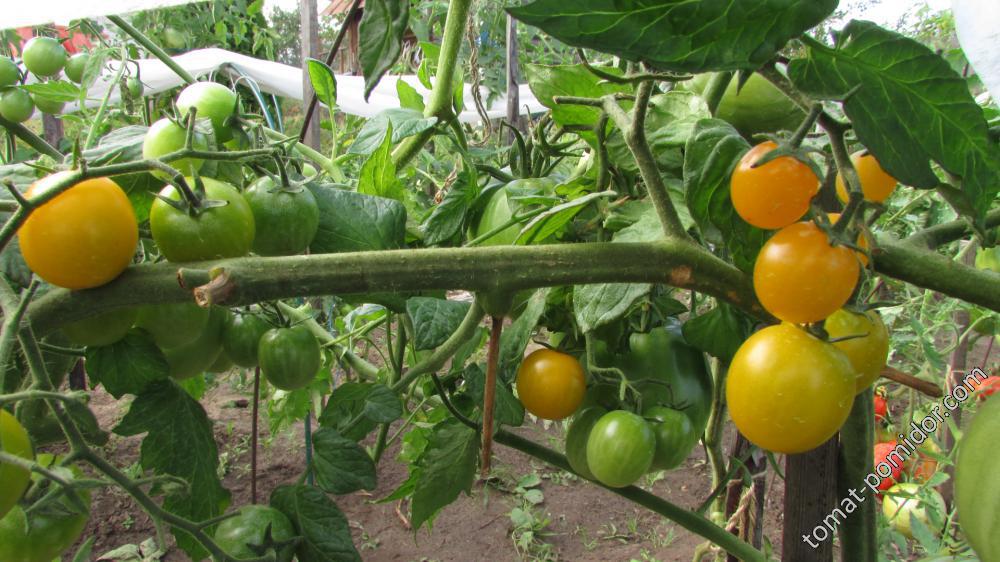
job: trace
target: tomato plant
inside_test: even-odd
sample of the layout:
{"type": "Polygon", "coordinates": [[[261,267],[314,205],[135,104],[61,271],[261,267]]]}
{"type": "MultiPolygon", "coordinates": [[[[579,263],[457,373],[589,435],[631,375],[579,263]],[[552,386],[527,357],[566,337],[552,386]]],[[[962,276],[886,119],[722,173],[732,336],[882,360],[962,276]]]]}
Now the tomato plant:
{"type": "MultiPolygon", "coordinates": [[[[24,468],[10,464],[0,462],[0,516],[1,517],[8,513],[20,498],[28,485],[30,473],[24,468]]],[[[18,456],[29,460],[33,458],[33,453],[28,434],[14,416],[5,410],[0,409],[0,448],[6,453],[18,456]]]]}
{"type": "Polygon", "coordinates": [[[650,419],[656,438],[656,449],[651,469],[656,470],[669,470],[677,467],[687,458],[700,438],[689,417],[680,411],[660,406],[656,406],[646,410],[644,416],[650,419]]]}
{"type": "Polygon", "coordinates": [[[819,180],[809,166],[790,156],[781,156],[760,165],[758,161],[768,153],[778,148],[774,142],[768,141],[756,145],[742,157],[732,174],[730,192],[733,207],[742,218],[751,225],[767,229],[783,228],[801,219],[808,209],[810,202],[819,190],[819,180]]]}
{"type": "Polygon", "coordinates": [[[36,36],[23,45],[22,56],[24,64],[28,71],[40,77],[56,76],[63,68],[68,55],[64,47],[54,38],[43,36],[36,36]]]}
{"type": "Polygon", "coordinates": [[[226,553],[237,558],[254,558],[264,554],[257,549],[282,542],[289,543],[276,549],[275,562],[290,562],[294,555],[294,544],[289,541],[296,536],[295,530],[288,518],[281,512],[273,508],[259,505],[248,505],[239,509],[238,515],[225,520],[217,528],[214,536],[217,543],[226,553]],[[271,544],[265,542],[269,537],[271,544]]]}
{"type": "Polygon", "coordinates": [[[587,441],[587,465],[598,481],[607,486],[614,487],[624,487],[632,484],[648,471],[654,459],[657,442],[656,436],[650,424],[636,414],[622,410],[615,410],[603,415],[593,426],[587,441]]]}
{"type": "Polygon", "coordinates": [[[15,123],[20,123],[26,121],[31,118],[34,113],[35,106],[30,95],[25,91],[17,87],[8,87],[0,91],[0,117],[15,123]]]}
{"type": "MultiPolygon", "coordinates": [[[[860,151],[851,156],[852,163],[858,175],[865,200],[877,203],[884,203],[894,190],[898,181],[885,172],[881,167],[875,157],[866,151],[860,151]]],[[[837,196],[843,202],[848,202],[848,194],[846,185],[841,174],[838,172],[835,182],[837,196]]]]}
{"type": "Polygon", "coordinates": [[[832,345],[817,339],[794,325],[784,323],[760,330],[744,342],[733,358],[726,381],[726,398],[734,424],[747,439],[765,449],[788,454],[799,453],[815,448],[834,435],[848,417],[855,392],[855,375],[848,358],[832,345]]]}
{"type": "Polygon", "coordinates": [[[255,235],[252,247],[254,253],[264,256],[291,255],[299,254],[307,249],[315,236],[319,225],[319,208],[312,193],[303,187],[283,187],[267,176],[258,180],[245,191],[244,195],[253,213],[255,228],[255,235]]]}
{"type": "Polygon", "coordinates": [[[574,471],[588,479],[595,480],[596,478],[590,469],[587,459],[587,445],[591,431],[597,421],[609,411],[601,406],[592,406],[580,410],[574,417],[566,433],[565,442],[565,449],[567,460],[574,471]]]}
{"type": "MultiPolygon", "coordinates": [[[[878,378],[886,362],[889,351],[889,335],[886,327],[877,312],[869,311],[864,314],[858,314],[841,308],[825,319],[824,327],[830,337],[836,339],[845,338],[832,344],[846,354],[856,374],[856,389],[859,393],[873,384],[878,378]]],[[[883,400],[882,416],[886,414],[883,400]]],[[[879,410],[876,406],[876,417],[879,410]]]]}
{"type": "MultiPolygon", "coordinates": [[[[201,181],[207,201],[222,201],[223,205],[197,209],[193,213],[186,209],[173,206],[162,199],[155,199],[150,210],[150,227],[153,238],[164,257],[170,261],[182,262],[242,256],[249,253],[255,234],[255,225],[252,209],[243,196],[233,185],[209,178],[202,178],[189,182],[201,181]]],[[[158,194],[163,198],[180,202],[181,194],[174,186],[168,185],[158,194]]]]}
{"type": "Polygon", "coordinates": [[[301,325],[288,328],[274,328],[264,333],[260,340],[258,350],[258,358],[262,374],[276,387],[283,390],[293,390],[303,387],[314,379],[322,361],[320,346],[315,337],[307,327],[301,325]]]}
{"type": "MultiPolygon", "coordinates": [[[[28,266],[39,276],[54,285],[72,289],[83,289],[103,285],[115,278],[131,263],[138,239],[138,228],[134,211],[126,195],[114,181],[108,178],[96,178],[76,183],[35,210],[18,231],[21,252],[28,266]]],[[[25,195],[29,197],[43,197],[59,183],[67,181],[71,172],[58,172],[34,183],[25,195]]]]}
{"type": "Polygon", "coordinates": [[[213,82],[198,82],[185,88],[178,96],[176,100],[176,105],[181,119],[186,120],[188,114],[192,108],[196,109],[196,115],[200,118],[210,119],[217,143],[224,143],[233,137],[227,122],[235,112],[238,98],[235,92],[223,85],[213,82]]]}
{"type": "Polygon", "coordinates": [[[753,268],[753,283],[755,292],[762,305],[772,314],[782,320],[795,323],[817,322],[825,319],[847,303],[857,284],[860,266],[854,251],[842,246],[832,245],[827,234],[811,222],[802,222],[784,228],[768,240],[761,249],[753,268]]]}
{"type": "MultiPolygon", "coordinates": [[[[154,159],[184,149],[187,135],[187,131],[185,127],[168,118],[164,118],[157,121],[150,126],[145,136],[142,147],[142,154],[144,158],[154,159]]],[[[186,176],[192,175],[202,168],[204,163],[203,159],[187,157],[171,160],[170,165],[186,176]]],[[[196,129],[192,138],[192,147],[196,150],[206,150],[210,147],[208,138],[201,132],[196,129]]],[[[169,179],[168,174],[161,170],[156,170],[151,173],[164,180],[169,179]]]]}
{"type": "Polygon", "coordinates": [[[226,355],[237,365],[244,367],[255,367],[258,363],[258,348],[261,337],[271,328],[270,324],[260,316],[255,314],[233,314],[229,316],[223,332],[223,348],[226,355]]]}
{"type": "Polygon", "coordinates": [[[519,398],[527,411],[542,419],[557,420],[570,416],[577,410],[582,402],[586,388],[585,374],[579,362],[569,355],[546,349],[539,349],[524,358],[517,372],[516,386],[519,398]]]}

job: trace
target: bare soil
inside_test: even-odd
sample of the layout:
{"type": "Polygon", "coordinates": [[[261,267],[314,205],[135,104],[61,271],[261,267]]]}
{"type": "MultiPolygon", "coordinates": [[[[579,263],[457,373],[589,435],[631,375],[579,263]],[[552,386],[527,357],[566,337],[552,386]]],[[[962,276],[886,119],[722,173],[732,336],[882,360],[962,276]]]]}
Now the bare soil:
{"type": "MultiPolygon", "coordinates": [[[[378,489],[334,498],[351,523],[356,545],[365,561],[473,561],[562,560],[585,561],[630,560],[689,561],[701,539],[676,525],[616,495],[535,460],[515,450],[500,446],[495,449],[495,471],[499,481],[490,485],[478,484],[439,514],[432,529],[410,530],[407,504],[375,503],[407,478],[407,468],[395,459],[398,448],[392,445],[378,465],[378,489]],[[519,547],[514,541],[524,535],[514,529],[510,515],[513,508],[530,509],[537,520],[550,522],[519,547]],[[514,490],[517,481],[530,474],[538,475],[544,500],[534,507],[514,490]]],[[[250,503],[250,409],[245,406],[247,396],[224,381],[201,400],[215,424],[216,437],[226,474],[223,482],[233,495],[232,506],[250,503]]],[[[156,534],[150,518],[126,495],[117,489],[106,489],[94,494],[91,519],[84,537],[95,536],[94,557],[126,544],[138,544],[156,534]]],[[[263,419],[258,474],[259,501],[263,503],[276,486],[297,480],[305,463],[302,426],[270,439],[263,419]]],[[[694,509],[709,495],[711,478],[700,448],[679,468],[644,487],[680,506],[694,509]]],[[[770,476],[764,533],[772,542],[780,541],[782,482],[770,476]]],[[[122,468],[138,462],[141,437],[124,438],[113,435],[104,453],[122,468]]],[[[103,427],[112,428],[128,407],[98,389],[90,402],[103,427]]],[[[554,448],[561,449],[563,430],[561,424],[528,423],[517,432],[554,448]]],[[[183,552],[173,546],[164,561],[187,560],[183,552]]]]}

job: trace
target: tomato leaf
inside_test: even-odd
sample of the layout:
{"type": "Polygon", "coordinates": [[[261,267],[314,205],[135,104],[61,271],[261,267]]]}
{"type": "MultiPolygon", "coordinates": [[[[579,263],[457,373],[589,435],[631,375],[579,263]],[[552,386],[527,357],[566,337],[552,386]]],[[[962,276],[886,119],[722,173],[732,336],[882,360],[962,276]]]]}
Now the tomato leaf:
{"type": "Polygon", "coordinates": [[[800,90],[822,99],[842,100],[848,92],[853,92],[842,104],[860,142],[872,152],[886,172],[905,184],[920,188],[934,188],[940,183],[929,161],[937,162],[944,170],[962,178],[962,188],[974,213],[982,215],[995,200],[999,187],[996,178],[1000,170],[1000,150],[990,138],[983,112],[970,93],[966,81],[942,58],[920,43],[866,21],[855,20],[847,24],[834,48],[811,42],[807,57],[793,60],[788,67],[789,77],[800,90]]]}
{"type": "MultiPolygon", "coordinates": [[[[683,162],[683,149],[697,122],[702,119],[711,117],[704,99],[696,93],[682,90],[673,90],[667,93],[654,95],[650,100],[645,121],[646,138],[660,171],[679,176],[683,162]]],[[[634,157],[625,142],[624,135],[620,129],[614,128],[608,133],[607,146],[609,161],[622,170],[638,173],[638,166],[634,157]]]]}
{"type": "Polygon", "coordinates": [[[516,245],[528,245],[543,242],[559,231],[590,203],[597,199],[617,196],[616,192],[610,190],[597,193],[591,193],[552,207],[529,221],[521,230],[516,241],[516,245]]]}
{"type": "Polygon", "coordinates": [[[440,204],[434,206],[424,225],[424,244],[430,246],[444,243],[451,240],[461,233],[462,228],[482,191],[479,186],[479,175],[474,164],[463,154],[463,166],[455,182],[447,192],[440,204]]]}
{"type": "Polygon", "coordinates": [[[397,395],[386,386],[379,384],[350,382],[342,384],[333,391],[319,418],[320,425],[324,427],[332,427],[345,437],[358,441],[371,431],[377,423],[390,423],[402,416],[402,406],[397,395]]]}
{"type": "MultiPolygon", "coordinates": [[[[127,126],[115,130],[101,138],[96,146],[82,152],[82,156],[90,166],[98,166],[142,160],[142,145],[148,129],[144,126],[127,126]]],[[[136,213],[138,222],[145,221],[148,217],[154,194],[162,188],[163,182],[146,172],[113,176],[113,180],[127,193],[136,213]]],[[[72,164],[72,154],[64,159],[64,164],[72,164]]]]}
{"type": "Polygon", "coordinates": [[[392,126],[390,122],[382,143],[376,151],[371,154],[361,168],[357,190],[360,193],[398,200],[402,200],[404,193],[403,187],[396,176],[396,168],[391,156],[392,146],[391,136],[392,126]]]}
{"type": "Polygon", "coordinates": [[[430,435],[426,449],[418,462],[419,474],[414,487],[411,506],[412,525],[414,529],[419,529],[426,521],[429,525],[440,509],[454,501],[462,491],[468,492],[474,480],[479,448],[479,437],[478,432],[453,419],[438,424],[430,435]]]}
{"type": "Polygon", "coordinates": [[[169,366],[163,353],[147,333],[139,329],[131,329],[123,339],[111,345],[87,348],[86,353],[87,371],[94,384],[100,383],[115,399],[120,398],[125,394],[140,394],[151,382],[168,378],[169,366]]]}
{"type": "MultiPolygon", "coordinates": [[[[143,468],[159,474],[168,474],[187,480],[189,488],[170,489],[162,505],[165,509],[194,521],[200,521],[220,515],[229,503],[230,493],[222,485],[218,477],[218,451],[212,430],[212,424],[202,406],[171,380],[161,380],[148,385],[133,401],[128,412],[113,431],[120,436],[131,436],[147,433],[141,444],[140,461],[143,468]]],[[[185,532],[173,529],[178,545],[193,559],[201,559],[209,554],[196,540],[185,532]]]]}
{"type": "Polygon", "coordinates": [[[404,244],[406,224],[406,211],[402,204],[394,200],[362,194],[338,188],[331,184],[310,183],[306,186],[313,194],[320,209],[320,221],[317,234],[310,246],[311,253],[332,253],[402,248],[404,244]]]}
{"type": "Polygon", "coordinates": [[[683,172],[685,196],[691,215],[707,240],[726,244],[737,267],[745,271],[751,271],[756,256],[767,237],[767,231],[751,226],[739,217],[732,205],[730,197],[730,174],[744,153],[750,149],[749,145],[730,124],[717,119],[706,119],[698,122],[686,146],[683,172]]]}
{"type": "Polygon", "coordinates": [[[75,101],[80,97],[81,91],[79,87],[67,81],[42,82],[22,85],[21,88],[35,96],[51,102],[71,102],[75,101]]]}
{"type": "Polygon", "coordinates": [[[442,344],[459,326],[471,306],[470,302],[456,301],[427,297],[412,297],[406,301],[407,312],[413,322],[414,330],[414,348],[419,351],[433,349],[442,344]]]}
{"type": "MultiPolygon", "coordinates": [[[[524,67],[530,89],[540,103],[550,109],[553,121],[563,126],[576,125],[596,125],[601,112],[599,108],[576,105],[556,104],[553,100],[554,96],[598,97],[619,92],[624,93],[632,90],[628,85],[614,84],[603,80],[582,65],[550,65],[528,64],[524,67]]],[[[621,71],[613,67],[602,67],[601,69],[611,74],[620,75],[621,71]]],[[[590,139],[594,138],[593,134],[589,134],[590,139]]]]}
{"type": "Polygon", "coordinates": [[[338,495],[350,493],[361,489],[372,490],[376,487],[376,477],[375,466],[371,456],[357,443],[340,435],[336,430],[325,426],[312,435],[314,451],[313,467],[317,483],[324,491],[338,495]]]}
{"type": "Polygon", "coordinates": [[[425,104],[423,96],[412,86],[401,78],[396,81],[397,95],[400,101],[401,108],[410,109],[416,111],[423,112],[425,108],[425,104]]]}
{"type": "Polygon", "coordinates": [[[701,72],[712,70],[754,69],[766,62],[791,39],[819,23],[835,10],[838,0],[781,0],[773,3],[756,0],[727,0],[712,2],[692,2],[685,0],[582,0],[571,2],[560,0],[537,0],[528,4],[506,9],[515,19],[539,28],[567,44],[617,55],[627,60],[646,62],[660,69],[684,72],[701,72]]]}
{"type": "Polygon", "coordinates": [[[750,319],[729,305],[720,302],[718,306],[706,313],[690,319],[682,325],[682,332],[685,340],[691,345],[708,354],[718,358],[726,362],[730,361],[743,342],[748,338],[752,330],[753,323],[750,319]]]}
{"type": "Polygon", "coordinates": [[[629,283],[605,283],[601,284],[578,285],[573,287],[573,305],[575,318],[581,332],[589,332],[599,327],[613,322],[623,317],[635,301],[649,294],[651,288],[651,284],[629,283]]]}
{"type": "Polygon", "coordinates": [[[403,38],[408,26],[410,0],[368,0],[365,4],[359,28],[359,57],[365,80],[364,96],[366,101],[384,73],[392,67],[402,52],[403,38]]]}
{"type": "Polygon", "coordinates": [[[299,562],[359,562],[361,558],[353,544],[349,523],[345,515],[329,497],[318,488],[304,485],[282,485],[273,491],[270,498],[270,505],[284,514],[291,520],[302,539],[295,550],[299,562]]]}
{"type": "Polygon", "coordinates": [[[317,98],[325,104],[332,110],[336,106],[337,90],[336,78],[332,69],[322,61],[312,58],[308,58],[306,62],[311,84],[316,94],[317,98]]]}
{"type": "Polygon", "coordinates": [[[405,138],[422,132],[432,127],[437,123],[437,119],[424,117],[421,111],[408,108],[391,108],[383,111],[366,121],[348,150],[349,154],[370,155],[380,147],[391,124],[392,143],[396,144],[405,138]]]}
{"type": "Polygon", "coordinates": [[[545,308],[545,304],[549,289],[536,290],[528,300],[526,308],[517,319],[504,329],[501,335],[498,372],[498,380],[510,382],[522,360],[524,352],[532,334],[545,308]]]}
{"type": "MultiPolygon", "coordinates": [[[[513,394],[509,387],[498,379],[495,383],[494,418],[497,423],[512,426],[519,426],[523,423],[525,411],[522,404],[513,394]]],[[[465,368],[463,376],[469,395],[480,407],[483,403],[485,384],[485,371],[479,364],[470,364],[465,368]]],[[[482,420],[481,408],[476,411],[477,419],[482,420]]]]}

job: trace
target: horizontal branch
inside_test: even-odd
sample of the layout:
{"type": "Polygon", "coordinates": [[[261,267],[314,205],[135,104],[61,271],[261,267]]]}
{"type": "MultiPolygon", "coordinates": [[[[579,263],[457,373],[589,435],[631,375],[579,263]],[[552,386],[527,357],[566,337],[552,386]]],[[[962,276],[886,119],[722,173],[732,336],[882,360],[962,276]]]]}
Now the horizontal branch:
{"type": "Polygon", "coordinates": [[[924,394],[933,398],[941,398],[944,394],[942,389],[935,383],[914,377],[895,368],[890,366],[885,366],[879,375],[884,378],[914,389],[924,394]]]}
{"type": "MultiPolygon", "coordinates": [[[[960,218],[953,221],[932,226],[917,232],[902,241],[906,243],[919,246],[934,248],[965,237],[973,232],[972,226],[968,219],[960,218]]],[[[984,222],[985,228],[990,229],[1000,226],[1000,208],[986,214],[984,222]]]]}
{"type": "Polygon", "coordinates": [[[178,264],[165,263],[133,266],[108,285],[83,291],[52,290],[31,304],[28,319],[41,335],[63,325],[111,308],[192,300],[191,288],[199,288],[201,301],[230,306],[294,297],[447,289],[478,291],[504,290],[509,291],[560,285],[619,282],[659,283],[694,290],[718,297],[763,320],[769,317],[757,303],[747,276],[690,241],[674,240],[651,243],[598,243],[500,247],[378,251],[271,258],[244,258],[185,265],[178,271],[178,264]],[[209,272],[224,272],[228,280],[205,287],[215,276],[209,272]]]}

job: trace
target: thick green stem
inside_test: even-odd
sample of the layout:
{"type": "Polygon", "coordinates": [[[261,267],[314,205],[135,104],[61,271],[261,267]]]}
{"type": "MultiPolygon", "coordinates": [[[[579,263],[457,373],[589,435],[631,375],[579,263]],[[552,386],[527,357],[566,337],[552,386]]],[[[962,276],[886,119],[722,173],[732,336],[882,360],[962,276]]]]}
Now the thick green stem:
{"type": "MultiPolygon", "coordinates": [[[[713,542],[733,555],[747,562],[765,562],[765,556],[750,545],[699,515],[665,500],[636,486],[630,486],[622,488],[604,488],[657,513],[686,529],[713,542]]],[[[575,473],[564,456],[548,448],[505,430],[499,430],[495,436],[495,441],[520,451],[570,473],[575,473]]]]}
{"type": "Polygon", "coordinates": [[[713,75],[706,86],[704,92],[704,98],[712,117],[717,114],[718,108],[732,78],[734,73],[730,71],[721,71],[713,75]]]}
{"type": "Polygon", "coordinates": [[[633,118],[629,118],[614,96],[603,97],[603,107],[608,116],[622,132],[626,143],[639,167],[640,174],[655,208],[666,236],[682,239],[690,239],[669,196],[668,190],[663,180],[645,136],[645,117],[649,99],[652,89],[652,82],[642,82],[637,89],[633,118]]]}
{"type": "Polygon", "coordinates": [[[392,386],[393,391],[400,392],[407,387],[420,376],[438,371],[457,352],[459,348],[471,338],[481,323],[485,313],[478,303],[474,301],[460,325],[452,335],[442,344],[435,349],[432,354],[408,370],[405,375],[392,386]]]}
{"type": "MultiPolygon", "coordinates": [[[[454,118],[452,106],[454,78],[457,67],[458,56],[465,32],[472,0],[451,0],[449,3],[437,66],[437,71],[430,97],[425,108],[425,117],[436,117],[443,122],[454,118]]],[[[397,169],[403,167],[418,153],[434,134],[436,128],[430,128],[419,134],[408,138],[394,150],[392,156],[397,169]]]]}
{"type": "Polygon", "coordinates": [[[13,135],[21,140],[40,153],[51,157],[58,161],[62,161],[64,155],[51,145],[28,128],[22,124],[8,121],[0,117],[0,126],[10,131],[13,135]]]}
{"type": "MultiPolygon", "coordinates": [[[[933,249],[939,246],[964,237],[974,232],[972,226],[967,219],[961,218],[957,220],[925,228],[902,241],[908,244],[933,249]]],[[[1000,226],[1000,208],[986,214],[984,222],[985,228],[990,229],[1000,226]]]]}
{"type": "Polygon", "coordinates": [[[196,82],[195,78],[172,59],[166,52],[147,37],[140,31],[119,16],[109,14],[108,19],[163,63],[188,84],[192,84],[196,82]]]}
{"type": "MultiPolygon", "coordinates": [[[[856,396],[850,415],[840,432],[840,449],[838,475],[838,495],[842,498],[850,497],[852,489],[856,492],[862,488],[866,476],[873,473],[873,465],[874,427],[873,392],[871,388],[856,396]]],[[[877,505],[872,497],[857,504],[857,510],[847,517],[840,528],[841,558],[844,562],[875,562],[877,558],[877,505]]]]}

